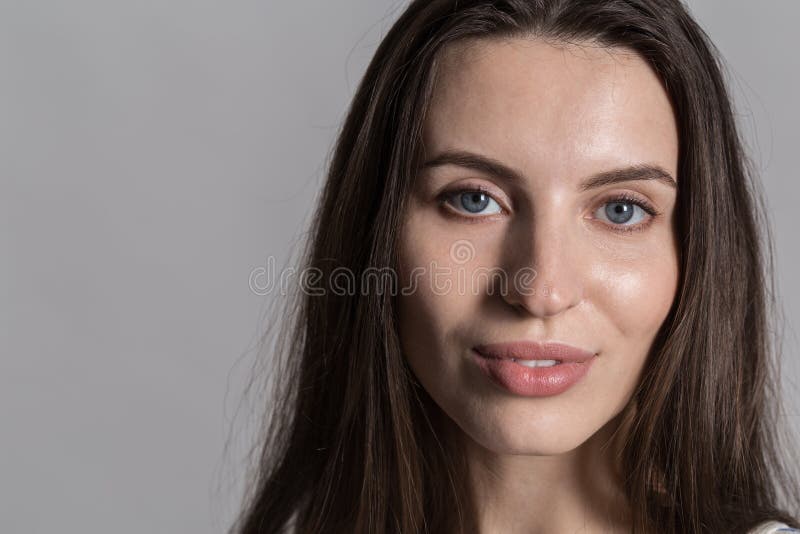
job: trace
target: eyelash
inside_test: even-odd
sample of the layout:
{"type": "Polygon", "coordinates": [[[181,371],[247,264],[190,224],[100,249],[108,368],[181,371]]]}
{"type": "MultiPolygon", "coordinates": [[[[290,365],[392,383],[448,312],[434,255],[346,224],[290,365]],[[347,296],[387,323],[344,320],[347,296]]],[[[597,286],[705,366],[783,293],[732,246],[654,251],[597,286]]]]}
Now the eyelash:
{"type": "MultiPolygon", "coordinates": [[[[651,217],[645,222],[634,225],[624,225],[606,224],[606,226],[610,226],[612,230],[621,233],[629,233],[641,231],[646,229],[660,213],[648,202],[640,198],[629,193],[620,193],[604,200],[602,204],[615,203],[629,203],[638,206],[651,217]]],[[[470,193],[478,193],[487,195],[500,205],[488,189],[479,185],[478,186],[462,188],[448,191],[443,193],[440,200],[442,204],[446,204],[448,200],[459,195],[470,193]]],[[[455,215],[470,222],[479,222],[480,216],[467,216],[457,213],[455,215]]],[[[507,211],[501,206],[503,213],[507,211]]]]}

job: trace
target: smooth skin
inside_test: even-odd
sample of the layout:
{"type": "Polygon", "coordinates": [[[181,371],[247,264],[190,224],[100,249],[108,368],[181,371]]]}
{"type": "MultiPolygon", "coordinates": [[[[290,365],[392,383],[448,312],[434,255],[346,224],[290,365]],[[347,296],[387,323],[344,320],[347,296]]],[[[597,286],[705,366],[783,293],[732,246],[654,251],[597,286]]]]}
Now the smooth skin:
{"type": "Polygon", "coordinates": [[[480,533],[518,534],[630,532],[630,513],[621,491],[622,474],[614,456],[620,441],[620,414],[640,379],[647,356],[675,298],[679,276],[679,253],[674,231],[679,136],[670,99],[653,70],[633,51],[590,43],[568,44],[518,38],[468,41],[445,49],[424,131],[425,160],[430,163],[451,150],[487,158],[517,174],[515,179],[489,169],[450,163],[424,165],[416,177],[401,233],[400,274],[414,289],[399,298],[400,335],[403,352],[418,380],[449,418],[451,436],[467,451],[472,496],[478,504],[480,533]],[[597,353],[589,372],[571,389],[551,397],[525,397],[509,393],[479,372],[471,349],[475,344],[518,340],[559,341],[597,353]],[[628,179],[586,189],[580,185],[601,173],[639,165],[661,168],[662,179],[628,179]],[[501,268],[512,282],[515,273],[534,268],[536,276],[522,290],[510,283],[506,292],[491,292],[489,279],[478,272],[501,268]],[[451,270],[452,287],[433,280],[432,267],[451,270]],[[624,193],[656,211],[653,216],[634,202],[613,200],[624,193]],[[483,187],[485,197],[468,191],[483,187]]]}

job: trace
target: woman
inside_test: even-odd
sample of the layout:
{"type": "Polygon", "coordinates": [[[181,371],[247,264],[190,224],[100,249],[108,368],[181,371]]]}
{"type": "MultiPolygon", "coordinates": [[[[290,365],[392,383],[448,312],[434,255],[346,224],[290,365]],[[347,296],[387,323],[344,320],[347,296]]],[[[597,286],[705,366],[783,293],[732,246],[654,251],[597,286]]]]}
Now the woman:
{"type": "Polygon", "coordinates": [[[340,135],[308,244],[305,267],[315,270],[313,289],[299,294],[284,360],[274,367],[277,395],[246,507],[233,531],[242,534],[280,532],[291,526],[301,533],[600,532],[775,532],[796,529],[800,496],[778,435],[775,344],[768,336],[769,240],[760,241],[763,223],[714,49],[678,0],[424,0],[412,2],[381,43],[357,91],[340,135]]]}

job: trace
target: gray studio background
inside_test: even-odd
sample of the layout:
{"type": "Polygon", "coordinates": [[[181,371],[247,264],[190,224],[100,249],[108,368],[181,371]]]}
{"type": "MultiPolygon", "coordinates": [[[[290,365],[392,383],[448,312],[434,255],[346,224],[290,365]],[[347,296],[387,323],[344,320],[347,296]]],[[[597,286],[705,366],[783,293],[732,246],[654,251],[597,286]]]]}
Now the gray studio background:
{"type": "MultiPolygon", "coordinates": [[[[239,409],[254,341],[262,331],[261,318],[271,296],[254,295],[247,284],[250,273],[272,257],[284,262],[311,210],[333,138],[352,93],[376,45],[405,3],[391,0],[346,0],[310,2],[175,0],[41,2],[2,0],[0,7],[0,289],[0,533],[222,533],[234,515],[241,489],[241,456],[247,441],[246,419],[253,406],[239,409]]],[[[786,314],[786,387],[796,387],[800,353],[796,331],[800,321],[800,286],[798,279],[797,203],[800,193],[795,157],[800,116],[796,30],[800,1],[698,0],[689,4],[729,62],[741,119],[763,178],[775,228],[779,284],[786,314]]],[[[797,428],[800,397],[788,392],[788,414],[797,428]]]]}

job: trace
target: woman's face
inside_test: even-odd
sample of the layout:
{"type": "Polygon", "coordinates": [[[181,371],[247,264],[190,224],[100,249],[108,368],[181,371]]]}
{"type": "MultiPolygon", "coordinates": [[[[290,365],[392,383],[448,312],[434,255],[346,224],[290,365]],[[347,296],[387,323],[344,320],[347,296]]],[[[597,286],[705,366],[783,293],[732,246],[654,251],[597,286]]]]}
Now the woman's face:
{"type": "Polygon", "coordinates": [[[445,50],[424,132],[425,162],[412,189],[401,238],[400,275],[412,289],[399,300],[400,334],[403,352],[419,381],[442,410],[475,442],[496,453],[559,454],[581,445],[621,411],[636,386],[652,343],[672,304],[678,284],[678,251],[673,227],[678,151],[677,129],[669,98],[653,71],[638,55],[624,49],[545,44],[542,40],[479,41],[445,50]],[[553,394],[520,394],[482,372],[475,345],[512,341],[561,342],[595,354],[585,374],[566,390],[553,394]],[[505,273],[507,291],[502,291],[486,273],[505,273]]]}

